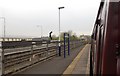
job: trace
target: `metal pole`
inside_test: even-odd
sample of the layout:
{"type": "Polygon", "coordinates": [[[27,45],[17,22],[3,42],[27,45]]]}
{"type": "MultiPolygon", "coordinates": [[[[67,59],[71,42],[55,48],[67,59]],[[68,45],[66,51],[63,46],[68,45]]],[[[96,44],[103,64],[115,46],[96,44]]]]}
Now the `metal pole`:
{"type": "Polygon", "coordinates": [[[47,59],[49,54],[47,53],[49,53],[48,46],[49,44],[47,40],[46,51],[46,59],[47,59]]]}
{"type": "Polygon", "coordinates": [[[60,38],[60,8],[59,10],[59,56],[61,56],[61,49],[60,38]]]}
{"type": "Polygon", "coordinates": [[[30,60],[32,63],[33,57],[33,43],[31,46],[31,56],[30,60]]]}
{"type": "Polygon", "coordinates": [[[41,26],[41,39],[42,37],[42,24],[41,26]]]}
{"type": "Polygon", "coordinates": [[[64,35],[64,59],[66,56],[66,43],[65,32],[64,35]]]}
{"type": "MultiPolygon", "coordinates": [[[[5,73],[5,68],[4,64],[5,66],[4,61],[4,50],[2,46],[2,43],[4,42],[2,42],[0,43],[1,47],[1,50],[0,48],[1,54],[1,75],[4,75],[5,73]]],[[[5,40],[5,27],[6,29],[5,24],[5,17],[0,17],[0,18],[4,20],[4,30],[3,41],[6,41],[5,40]]]]}
{"type": "Polygon", "coordinates": [[[41,39],[42,37],[42,24],[41,26],[39,25],[37,25],[38,29],[40,27],[41,35],[41,39]]]}
{"type": "Polygon", "coordinates": [[[70,55],[70,38],[68,33],[68,55],[70,55]]]}
{"type": "Polygon", "coordinates": [[[3,25],[4,29],[3,36],[3,41],[5,41],[6,33],[6,28],[5,23],[6,25],[5,17],[0,17],[0,18],[4,20],[4,27],[3,25]]]}
{"type": "Polygon", "coordinates": [[[58,42],[56,40],[56,55],[58,55],[58,42]]]}
{"type": "Polygon", "coordinates": [[[6,20],[5,22],[5,17],[3,17],[4,21],[4,40],[5,42],[6,32],[6,28],[5,24],[6,20]]]}
{"type": "Polygon", "coordinates": [[[65,7],[60,7],[58,8],[59,10],[59,56],[61,56],[61,48],[60,37],[60,9],[63,9],[65,7]]]}
{"type": "Polygon", "coordinates": [[[2,47],[2,42],[0,43],[1,45],[1,50],[0,48],[1,54],[1,76],[5,74],[5,70],[4,63],[4,49],[2,47]]]}

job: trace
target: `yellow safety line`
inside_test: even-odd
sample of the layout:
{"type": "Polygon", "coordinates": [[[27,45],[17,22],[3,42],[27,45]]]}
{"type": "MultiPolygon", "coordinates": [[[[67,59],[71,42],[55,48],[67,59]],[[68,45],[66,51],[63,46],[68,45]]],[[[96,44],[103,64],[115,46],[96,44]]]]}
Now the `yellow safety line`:
{"type": "Polygon", "coordinates": [[[87,65],[86,70],[86,74],[89,74],[90,68],[89,64],[90,66],[90,50],[89,48],[89,53],[87,65]]]}
{"type": "Polygon", "coordinates": [[[72,74],[73,71],[76,65],[80,59],[81,55],[83,54],[84,50],[87,46],[88,44],[79,52],[79,53],[76,57],[72,62],[63,73],[63,75],[66,74],[72,74]]]}

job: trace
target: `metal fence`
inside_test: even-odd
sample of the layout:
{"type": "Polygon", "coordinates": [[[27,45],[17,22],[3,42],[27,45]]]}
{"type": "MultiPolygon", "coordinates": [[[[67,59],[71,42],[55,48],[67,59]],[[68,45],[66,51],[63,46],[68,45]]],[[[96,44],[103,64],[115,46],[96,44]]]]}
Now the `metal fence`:
{"type": "Polygon", "coordinates": [[[25,40],[28,41],[32,41],[32,38],[9,38],[5,37],[7,38],[1,38],[0,36],[0,41],[21,41],[25,40]]]}
{"type": "MultiPolygon", "coordinates": [[[[0,68],[1,74],[8,74],[16,72],[26,68],[30,66],[39,62],[47,60],[55,56],[58,56],[58,44],[59,42],[57,41],[50,42],[48,41],[35,41],[37,42],[29,41],[4,41],[0,42],[0,53],[1,51],[0,58],[1,60],[0,65],[1,63],[0,68]]],[[[70,41],[70,49],[73,49],[85,44],[85,42],[77,40],[78,41],[70,41]]],[[[61,55],[63,56],[64,45],[63,41],[60,42],[61,44],[61,55]]],[[[65,45],[66,47],[68,46],[66,45],[65,45]]]]}

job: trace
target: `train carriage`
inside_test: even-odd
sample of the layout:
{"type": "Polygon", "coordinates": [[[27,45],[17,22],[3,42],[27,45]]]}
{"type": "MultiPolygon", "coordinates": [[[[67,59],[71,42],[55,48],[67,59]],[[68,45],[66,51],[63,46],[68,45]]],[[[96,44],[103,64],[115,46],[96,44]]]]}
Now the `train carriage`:
{"type": "Polygon", "coordinates": [[[91,38],[92,38],[91,41],[91,50],[90,57],[91,55],[90,60],[90,75],[97,75],[101,76],[107,74],[117,75],[119,76],[120,74],[120,39],[119,41],[120,37],[120,0],[104,0],[104,1],[102,0],[100,4],[100,5],[97,17],[95,22],[94,27],[91,38]]]}

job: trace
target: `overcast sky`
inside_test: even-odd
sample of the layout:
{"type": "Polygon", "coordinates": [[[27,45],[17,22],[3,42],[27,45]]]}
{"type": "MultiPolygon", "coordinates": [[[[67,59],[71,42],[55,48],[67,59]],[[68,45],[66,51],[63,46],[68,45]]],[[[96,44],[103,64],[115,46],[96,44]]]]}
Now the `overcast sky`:
{"type": "MultiPolygon", "coordinates": [[[[77,34],[77,35],[84,34],[90,35],[92,31],[93,26],[96,18],[100,2],[100,0],[0,0],[0,17],[5,17],[6,21],[6,35],[11,36],[16,36],[37,37],[41,36],[41,25],[42,27],[43,36],[48,36],[49,31],[53,31],[53,34],[58,35],[58,17],[59,19],[58,11],[58,7],[62,6],[66,7],[63,9],[61,9],[61,32],[71,30],[77,34]]],[[[0,19],[0,36],[3,36],[3,19],[0,19]]]]}

